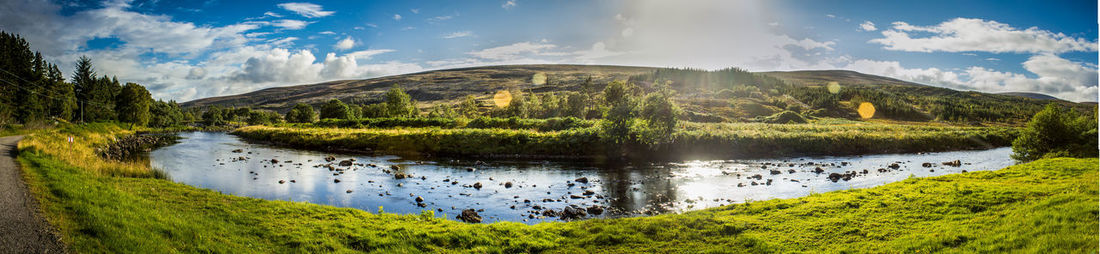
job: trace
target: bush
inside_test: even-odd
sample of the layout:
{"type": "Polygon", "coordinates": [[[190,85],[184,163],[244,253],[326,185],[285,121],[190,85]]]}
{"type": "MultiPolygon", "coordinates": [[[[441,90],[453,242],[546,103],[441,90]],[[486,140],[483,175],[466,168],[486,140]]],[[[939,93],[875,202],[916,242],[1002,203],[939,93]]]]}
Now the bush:
{"type": "Polygon", "coordinates": [[[1021,133],[1013,143],[1013,158],[1022,161],[1031,161],[1046,157],[1098,157],[1097,142],[1097,126],[1096,111],[1089,114],[1083,114],[1075,110],[1067,109],[1053,103],[1047,105],[1044,109],[1033,116],[1021,133]]]}
{"type": "Polygon", "coordinates": [[[320,119],[353,119],[353,114],[349,106],[341,101],[337,99],[330,99],[326,104],[322,105],[320,112],[320,119]]]}
{"type": "Polygon", "coordinates": [[[315,121],[316,115],[314,111],[312,106],[303,103],[299,103],[292,109],[287,113],[285,118],[287,122],[296,123],[311,123],[315,121]]]}

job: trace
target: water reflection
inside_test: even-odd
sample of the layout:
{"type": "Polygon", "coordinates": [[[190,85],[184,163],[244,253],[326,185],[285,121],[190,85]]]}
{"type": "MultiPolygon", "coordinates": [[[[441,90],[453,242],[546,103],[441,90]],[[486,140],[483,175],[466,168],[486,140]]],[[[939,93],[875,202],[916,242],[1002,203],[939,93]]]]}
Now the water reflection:
{"type": "Polygon", "coordinates": [[[533,161],[499,161],[453,160],[431,161],[407,160],[394,156],[345,155],[281,148],[243,142],[235,136],[222,133],[191,132],[179,134],[184,138],[177,144],[150,152],[151,165],[167,172],[172,180],[229,194],[275,200],[291,200],[376,211],[381,207],[388,213],[419,213],[424,210],[434,210],[437,215],[452,218],[464,209],[483,209],[480,213],[487,222],[502,220],[532,223],[560,218],[543,216],[545,209],[560,211],[566,206],[601,207],[607,211],[598,217],[615,217],[687,211],[753,200],[800,197],[813,193],[875,186],[904,179],[980,170],[996,170],[1012,164],[1009,148],[944,153],[774,159],[770,160],[716,160],[612,166],[597,166],[581,163],[533,161]],[[940,163],[962,159],[962,165],[955,167],[940,163]],[[395,173],[408,174],[404,179],[396,179],[395,173]],[[335,161],[325,162],[326,156],[333,156],[335,161]],[[347,166],[338,165],[348,159],[347,166]]]}

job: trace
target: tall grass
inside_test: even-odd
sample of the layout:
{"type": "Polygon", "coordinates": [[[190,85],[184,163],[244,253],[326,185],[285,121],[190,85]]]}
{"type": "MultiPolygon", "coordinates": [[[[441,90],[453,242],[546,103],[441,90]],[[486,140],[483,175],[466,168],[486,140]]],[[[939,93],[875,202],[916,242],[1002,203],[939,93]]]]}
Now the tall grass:
{"type": "Polygon", "coordinates": [[[155,175],[149,167],[147,161],[110,161],[100,159],[96,154],[96,149],[116,140],[119,136],[132,134],[132,132],[121,128],[118,124],[106,123],[94,123],[81,125],[69,124],[64,124],[57,128],[39,130],[27,136],[19,143],[18,147],[21,153],[31,153],[49,156],[83,169],[97,175],[137,177],[150,177],[155,175]],[[74,143],[67,142],[68,137],[73,137],[74,143]]]}

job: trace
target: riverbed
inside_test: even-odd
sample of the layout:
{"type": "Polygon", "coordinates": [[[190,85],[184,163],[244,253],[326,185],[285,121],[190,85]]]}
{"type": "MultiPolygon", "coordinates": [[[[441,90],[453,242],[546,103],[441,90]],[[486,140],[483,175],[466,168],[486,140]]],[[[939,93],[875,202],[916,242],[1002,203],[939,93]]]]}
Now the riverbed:
{"type": "Polygon", "coordinates": [[[984,150],[910,154],[890,154],[832,157],[806,157],[742,160],[710,160],[619,165],[598,165],[586,162],[507,160],[461,160],[457,159],[413,160],[395,156],[373,156],[310,151],[250,143],[230,134],[214,132],[181,132],[179,143],[157,149],[149,153],[151,167],[165,171],[171,180],[228,194],[272,200],[287,200],[394,213],[417,214],[429,209],[452,220],[465,209],[475,209],[485,222],[511,221],[529,224],[567,219],[621,217],[683,212],[730,204],[781,198],[792,198],[831,191],[871,187],[915,177],[924,177],[1003,168],[1014,164],[1009,147],[984,150]],[[586,212],[584,216],[563,216],[562,211],[566,206],[574,206],[586,212]]]}

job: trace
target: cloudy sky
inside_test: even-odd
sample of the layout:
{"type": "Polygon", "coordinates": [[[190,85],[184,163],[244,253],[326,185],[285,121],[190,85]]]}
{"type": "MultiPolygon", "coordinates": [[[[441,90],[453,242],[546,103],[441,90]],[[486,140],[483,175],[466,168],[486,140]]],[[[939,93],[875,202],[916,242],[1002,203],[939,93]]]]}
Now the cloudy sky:
{"type": "Polygon", "coordinates": [[[185,101],[205,97],[243,93],[263,88],[344,79],[358,79],[446,68],[502,64],[547,63],[603,64],[708,68],[740,67],[755,71],[818,69],[846,69],[963,90],[994,92],[1037,92],[1075,101],[1097,101],[1097,1],[669,1],[649,0],[549,1],[513,0],[467,1],[340,1],[276,2],[212,0],[202,1],[64,1],[0,0],[0,30],[20,34],[68,74],[79,55],[91,56],[99,73],[119,76],[120,81],[146,84],[157,98],[185,101]]]}

